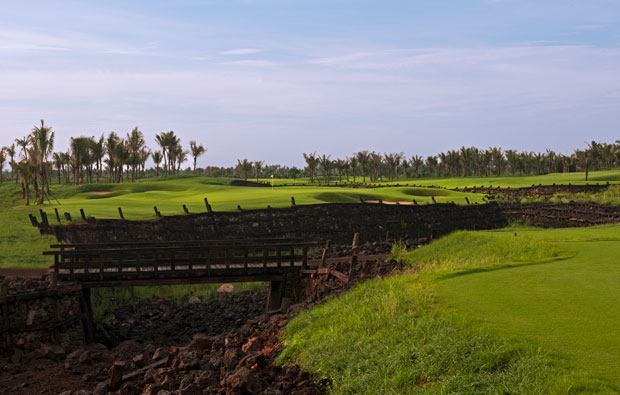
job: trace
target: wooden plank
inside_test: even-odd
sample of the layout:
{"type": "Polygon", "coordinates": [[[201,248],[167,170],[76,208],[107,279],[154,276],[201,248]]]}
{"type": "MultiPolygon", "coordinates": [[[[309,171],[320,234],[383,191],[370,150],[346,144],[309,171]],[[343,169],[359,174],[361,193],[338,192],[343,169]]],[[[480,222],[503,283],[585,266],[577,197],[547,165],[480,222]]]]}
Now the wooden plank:
{"type": "Polygon", "coordinates": [[[284,277],[282,273],[274,273],[272,274],[258,274],[241,276],[237,275],[201,277],[187,278],[155,278],[128,280],[110,280],[87,282],[82,283],[84,288],[119,287],[147,286],[150,285],[173,285],[196,284],[219,283],[244,282],[262,282],[280,280],[284,277]]]}
{"type": "Polygon", "coordinates": [[[346,283],[350,282],[349,281],[349,277],[346,275],[338,271],[334,270],[330,270],[329,273],[331,275],[337,278],[343,282],[346,283]]]}

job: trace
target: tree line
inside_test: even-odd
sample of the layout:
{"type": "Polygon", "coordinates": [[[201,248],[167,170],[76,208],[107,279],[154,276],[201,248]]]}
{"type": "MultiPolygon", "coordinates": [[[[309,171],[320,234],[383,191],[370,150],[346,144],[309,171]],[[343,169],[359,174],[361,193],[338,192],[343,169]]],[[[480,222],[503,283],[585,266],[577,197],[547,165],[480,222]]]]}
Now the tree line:
{"type": "MultiPolygon", "coordinates": [[[[302,168],[266,164],[260,160],[239,159],[236,166],[230,167],[209,166],[199,170],[201,174],[212,177],[249,178],[291,178],[308,177],[311,183],[320,182],[328,184],[335,178],[340,182],[378,182],[389,180],[428,177],[458,177],[514,175],[535,175],[566,172],[584,171],[587,181],[590,170],[609,169],[620,166],[620,140],[613,143],[591,141],[584,149],[578,149],[568,156],[548,149],[544,152],[521,152],[494,147],[487,148],[465,147],[425,157],[415,155],[408,157],[403,153],[380,153],[365,150],[354,153],[349,157],[332,159],[330,154],[302,153],[306,166],[302,168]]],[[[191,158],[194,166],[184,171],[197,174],[197,158],[206,153],[206,149],[195,141],[189,141],[189,150],[185,150],[173,130],[155,135],[155,142],[159,149],[154,151],[147,146],[143,132],[136,127],[124,136],[111,132],[98,138],[83,136],[71,138],[67,152],[53,152],[55,132],[42,120],[26,137],[16,139],[13,144],[0,148],[0,185],[4,178],[3,170],[7,162],[10,167],[9,176],[21,185],[23,198],[30,204],[32,190],[35,202],[41,205],[50,194],[50,186],[54,176],[59,184],[99,183],[102,179],[109,183],[133,182],[148,176],[166,176],[182,172],[182,165],[191,158]],[[147,169],[146,164],[150,158],[155,166],[147,169]]]]}
{"type": "Polygon", "coordinates": [[[26,137],[16,139],[13,144],[0,148],[0,185],[4,180],[3,170],[7,160],[11,169],[10,174],[17,184],[21,183],[22,195],[28,205],[31,199],[31,187],[37,204],[43,204],[51,193],[50,186],[54,170],[59,183],[78,185],[85,183],[99,183],[103,177],[109,183],[133,182],[147,175],[146,163],[150,157],[155,165],[154,175],[159,176],[161,172],[165,176],[180,173],[182,164],[188,161],[190,154],[193,159],[193,172],[196,172],[197,158],[206,153],[206,149],[195,141],[190,141],[188,150],[184,150],[180,140],[173,131],[156,134],[155,140],[160,150],[152,151],[146,144],[143,132],[136,127],[123,138],[114,132],[96,138],[83,136],[71,137],[68,152],[54,152],[55,132],[41,119],[40,126],[35,126],[26,137]]]}
{"type": "Polygon", "coordinates": [[[302,153],[306,164],[304,172],[311,182],[322,181],[327,184],[335,176],[341,183],[343,180],[357,182],[357,178],[361,178],[363,183],[389,180],[428,177],[468,177],[475,176],[484,177],[492,175],[539,175],[553,173],[584,171],[587,181],[590,170],[609,169],[620,166],[620,140],[615,143],[608,143],[592,141],[585,149],[578,149],[568,156],[548,149],[544,152],[519,152],[515,150],[504,150],[498,146],[485,149],[466,147],[424,157],[417,155],[406,157],[404,153],[380,153],[363,150],[343,159],[331,159],[330,155],[311,153],[302,153]]]}

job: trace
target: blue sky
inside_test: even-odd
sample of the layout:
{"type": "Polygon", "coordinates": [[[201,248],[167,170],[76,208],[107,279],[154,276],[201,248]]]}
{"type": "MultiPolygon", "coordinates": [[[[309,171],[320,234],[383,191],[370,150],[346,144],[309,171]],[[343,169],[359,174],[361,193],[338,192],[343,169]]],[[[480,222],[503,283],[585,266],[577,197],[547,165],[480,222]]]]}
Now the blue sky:
{"type": "Polygon", "coordinates": [[[239,157],[301,166],[301,153],[315,151],[341,157],[362,149],[428,155],[466,145],[538,150],[549,148],[566,153],[590,140],[620,140],[620,2],[607,0],[574,1],[484,0],[457,1],[249,0],[173,1],[36,1],[4,2],[0,16],[0,146],[26,134],[42,117],[56,129],[58,150],[66,149],[70,135],[98,136],[113,130],[124,135],[137,124],[154,147],[154,134],[173,129],[185,143],[194,138],[209,148],[200,165],[233,165],[239,157]]]}

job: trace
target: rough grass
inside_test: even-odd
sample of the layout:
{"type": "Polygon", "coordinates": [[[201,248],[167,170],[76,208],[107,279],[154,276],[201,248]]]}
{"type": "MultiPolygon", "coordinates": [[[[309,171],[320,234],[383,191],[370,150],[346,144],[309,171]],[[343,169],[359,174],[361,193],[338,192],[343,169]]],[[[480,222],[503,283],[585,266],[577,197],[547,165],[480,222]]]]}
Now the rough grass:
{"type": "Polygon", "coordinates": [[[573,370],[572,362],[532,343],[500,334],[466,314],[446,307],[436,299],[436,284],[457,274],[464,278],[467,272],[512,266],[544,266],[544,262],[561,261],[572,254],[555,247],[549,240],[518,236],[514,238],[514,229],[507,232],[458,232],[406,255],[415,269],[404,275],[367,281],[346,294],[299,315],[285,329],[283,341],[286,346],[278,361],[282,363],[297,363],[332,381],[331,393],[471,393],[572,393],[615,392],[613,384],[594,378],[586,371],[573,370]]]}

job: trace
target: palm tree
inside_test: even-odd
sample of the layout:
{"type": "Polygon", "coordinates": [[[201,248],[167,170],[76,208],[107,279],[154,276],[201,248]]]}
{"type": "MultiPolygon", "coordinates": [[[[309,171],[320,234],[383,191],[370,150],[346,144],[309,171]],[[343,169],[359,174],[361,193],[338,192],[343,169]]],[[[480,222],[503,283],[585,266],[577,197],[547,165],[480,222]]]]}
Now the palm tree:
{"type": "Polygon", "coordinates": [[[361,169],[363,178],[363,183],[367,182],[366,181],[366,176],[370,159],[370,155],[369,155],[368,151],[364,150],[365,151],[361,151],[356,154],[358,164],[361,169]]]}
{"type": "Polygon", "coordinates": [[[310,177],[310,182],[314,184],[314,179],[319,162],[319,158],[316,157],[316,152],[308,154],[304,153],[303,154],[304,158],[306,162],[310,177]]]}
{"type": "Polygon", "coordinates": [[[25,205],[30,205],[29,183],[33,175],[35,169],[28,161],[24,160],[16,164],[17,174],[22,183],[22,195],[25,200],[25,205]]]}
{"type": "Polygon", "coordinates": [[[254,165],[256,178],[257,182],[259,181],[259,175],[260,177],[262,167],[264,163],[264,161],[254,161],[254,165]]]}
{"type": "Polygon", "coordinates": [[[374,182],[383,178],[381,173],[383,162],[383,157],[379,154],[374,152],[370,152],[369,162],[371,173],[371,181],[374,182]]]}
{"type": "Polygon", "coordinates": [[[385,153],[384,154],[384,159],[387,166],[389,170],[389,175],[390,179],[393,179],[397,168],[396,159],[394,155],[395,154],[389,153],[391,154],[385,153]]]}
{"type": "Polygon", "coordinates": [[[238,159],[238,163],[237,167],[240,173],[240,176],[242,179],[247,181],[248,175],[251,171],[253,166],[252,167],[252,162],[247,159],[243,159],[243,161],[239,160],[238,159]]]}
{"type": "Polygon", "coordinates": [[[157,151],[152,154],[153,163],[154,161],[156,168],[156,176],[159,176],[159,165],[162,161],[163,160],[163,156],[161,151],[157,151]]]}
{"type": "Polygon", "coordinates": [[[493,163],[495,167],[497,174],[497,176],[500,176],[502,172],[503,168],[504,160],[504,155],[502,151],[501,147],[491,147],[489,149],[491,153],[493,163]]]}
{"type": "Polygon", "coordinates": [[[131,173],[133,183],[138,177],[138,169],[141,163],[142,155],[142,150],[144,149],[145,143],[144,137],[142,132],[138,130],[138,127],[135,127],[131,132],[127,134],[126,142],[130,157],[129,158],[129,163],[127,163],[131,166],[132,174],[131,173]]]}
{"type": "Polygon", "coordinates": [[[505,153],[506,158],[508,163],[508,167],[510,168],[511,175],[514,176],[516,171],[518,170],[519,162],[519,156],[516,150],[506,150],[505,153]]]}
{"type": "Polygon", "coordinates": [[[193,171],[195,174],[196,170],[197,158],[206,152],[205,148],[201,145],[197,145],[196,141],[190,141],[190,151],[192,155],[193,159],[193,171]]]}
{"type": "Polygon", "coordinates": [[[95,140],[94,137],[91,140],[91,145],[90,150],[91,148],[92,158],[96,166],[96,183],[98,184],[100,179],[100,175],[102,168],[103,159],[105,155],[104,142],[104,136],[102,135],[99,140],[95,140]]]}
{"type": "Polygon", "coordinates": [[[6,155],[5,150],[6,149],[2,148],[0,150],[0,185],[2,184],[3,180],[3,171],[4,165],[6,161],[6,155]]]}
{"type": "Polygon", "coordinates": [[[55,166],[57,170],[58,180],[58,184],[61,184],[61,174],[63,167],[64,166],[62,153],[53,153],[54,166],[55,166]]]}
{"type": "Polygon", "coordinates": [[[428,156],[426,159],[425,164],[428,169],[431,176],[436,175],[436,173],[438,169],[438,161],[437,156],[428,156]]]}
{"type": "Polygon", "coordinates": [[[585,172],[585,180],[588,181],[589,171],[591,167],[593,160],[594,155],[591,149],[586,149],[584,150],[576,150],[574,153],[574,157],[578,166],[585,172]]]}
{"type": "Polygon", "coordinates": [[[355,184],[356,180],[356,171],[358,167],[359,161],[358,163],[358,159],[355,155],[350,158],[348,158],[348,163],[353,177],[353,181],[355,184]]]}
{"type": "Polygon", "coordinates": [[[9,157],[10,159],[9,164],[11,167],[11,176],[16,178],[15,179],[16,183],[17,183],[17,178],[15,175],[15,164],[14,157],[16,152],[15,149],[15,145],[14,143],[10,146],[4,147],[4,149],[9,157]]]}
{"type": "MultiPolygon", "coordinates": [[[[37,203],[42,205],[44,202],[46,185],[49,192],[49,179],[47,169],[47,158],[53,153],[54,139],[55,134],[52,129],[44,124],[44,120],[41,120],[41,127],[33,127],[31,136],[32,148],[31,162],[33,163],[35,172],[35,177],[38,177],[40,181],[40,193],[37,193],[39,199],[37,203]]],[[[35,190],[36,188],[36,178],[35,180],[35,190]]]]}
{"type": "Polygon", "coordinates": [[[323,176],[326,183],[327,184],[329,185],[330,179],[330,175],[331,163],[330,159],[331,155],[327,155],[327,157],[324,153],[319,159],[319,163],[322,168],[323,172],[323,176]]]}
{"type": "Polygon", "coordinates": [[[339,181],[340,182],[342,182],[342,175],[345,170],[347,166],[347,161],[341,159],[337,159],[333,161],[333,163],[338,171],[339,181]]]}
{"type": "Polygon", "coordinates": [[[415,155],[411,157],[410,161],[410,165],[414,170],[415,177],[418,178],[420,177],[420,170],[423,166],[424,162],[422,157],[418,155],[415,155]]]}

